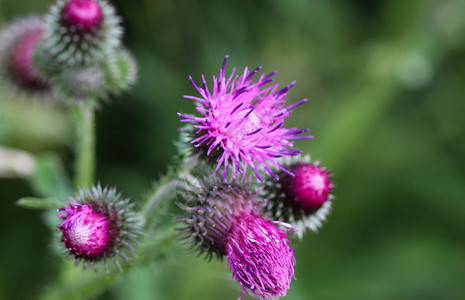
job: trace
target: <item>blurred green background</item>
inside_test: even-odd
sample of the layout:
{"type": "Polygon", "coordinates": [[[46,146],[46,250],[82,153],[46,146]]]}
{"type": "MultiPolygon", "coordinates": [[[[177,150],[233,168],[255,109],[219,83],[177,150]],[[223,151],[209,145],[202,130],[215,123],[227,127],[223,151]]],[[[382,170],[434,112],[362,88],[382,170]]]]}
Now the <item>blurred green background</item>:
{"type": "MultiPolygon", "coordinates": [[[[181,95],[196,93],[187,78],[191,74],[198,83],[202,72],[208,78],[218,73],[224,56],[229,55],[228,69],[262,65],[265,72],[279,71],[275,78],[283,86],[296,79],[298,84],[288,93],[291,103],[307,97],[309,102],[295,110],[287,125],[310,129],[315,139],[299,142],[297,146],[332,170],[336,184],[334,211],[319,234],[307,234],[302,242],[292,242],[297,257],[296,276],[285,299],[465,299],[465,1],[461,0],[352,0],[240,0],[236,1],[148,0],[113,0],[123,20],[125,44],[134,54],[140,65],[139,80],[131,92],[115,97],[97,112],[98,128],[98,181],[114,186],[138,202],[154,180],[167,169],[167,163],[176,152],[174,144],[180,123],[176,111],[193,112],[193,104],[181,95]]],[[[52,235],[42,221],[41,212],[22,209],[14,204],[18,198],[34,195],[26,179],[0,178],[0,299],[34,299],[56,274],[57,257],[50,249],[52,235]]],[[[130,270],[127,276],[97,299],[180,299],[237,299],[241,287],[232,281],[224,262],[206,262],[179,249],[168,255],[163,261],[130,270]]],[[[73,134],[71,121],[63,109],[50,105],[14,99],[0,93],[0,145],[22,149],[38,155],[54,153],[62,160],[66,171],[71,174],[73,134]]],[[[20,0],[0,0],[0,23],[4,24],[21,15],[45,13],[52,1],[20,0]]]]}

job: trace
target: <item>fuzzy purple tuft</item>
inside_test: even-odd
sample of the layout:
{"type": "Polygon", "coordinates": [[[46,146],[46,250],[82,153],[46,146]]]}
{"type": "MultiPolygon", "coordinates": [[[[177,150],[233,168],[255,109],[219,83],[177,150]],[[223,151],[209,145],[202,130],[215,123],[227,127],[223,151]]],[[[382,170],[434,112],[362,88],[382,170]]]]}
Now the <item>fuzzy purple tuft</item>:
{"type": "Polygon", "coordinates": [[[189,96],[184,97],[196,101],[196,108],[201,116],[193,116],[177,113],[182,117],[181,121],[191,123],[195,129],[191,143],[197,151],[206,156],[207,160],[214,161],[217,165],[213,172],[214,175],[223,165],[224,173],[223,177],[226,182],[229,167],[232,171],[232,177],[236,179],[237,171],[245,176],[248,166],[252,169],[259,180],[263,181],[260,172],[265,170],[274,177],[276,177],[271,168],[284,169],[277,158],[296,155],[302,152],[294,149],[294,140],[311,138],[311,136],[297,136],[308,129],[286,128],[282,126],[294,107],[308,101],[304,99],[294,104],[286,106],[287,92],[296,82],[293,82],[287,86],[278,90],[279,84],[264,86],[273,81],[272,77],[276,72],[261,75],[255,83],[252,78],[262,68],[259,67],[250,72],[247,66],[241,75],[235,75],[235,67],[229,77],[225,75],[228,56],[226,56],[218,78],[213,75],[213,85],[211,91],[207,86],[205,78],[202,74],[202,87],[197,86],[191,76],[189,78],[201,97],[189,96]]]}
{"type": "Polygon", "coordinates": [[[107,255],[112,249],[114,245],[113,239],[111,233],[114,229],[111,221],[109,217],[98,212],[90,205],[71,202],[70,205],[59,210],[64,212],[57,216],[65,220],[59,228],[62,232],[62,236],[65,247],[76,256],[87,259],[95,259],[107,255]]]}
{"type": "Polygon", "coordinates": [[[255,295],[260,299],[273,299],[281,296],[285,296],[289,288],[292,278],[295,278],[294,271],[295,259],[292,248],[288,245],[289,241],[286,237],[286,233],[275,226],[272,222],[252,214],[242,214],[235,221],[226,242],[227,261],[234,278],[242,285],[242,291],[251,296],[255,295]]]}
{"type": "Polygon", "coordinates": [[[102,11],[100,5],[96,1],[92,0],[72,0],[67,3],[63,9],[62,14],[63,22],[69,26],[75,26],[79,29],[85,32],[97,27],[101,25],[102,19],[102,11]]]}

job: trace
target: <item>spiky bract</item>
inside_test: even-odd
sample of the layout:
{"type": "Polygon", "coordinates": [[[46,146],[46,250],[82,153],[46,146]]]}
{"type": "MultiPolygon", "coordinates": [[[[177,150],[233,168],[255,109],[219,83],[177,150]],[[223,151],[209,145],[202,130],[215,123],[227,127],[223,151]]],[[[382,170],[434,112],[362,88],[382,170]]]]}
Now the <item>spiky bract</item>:
{"type": "Polygon", "coordinates": [[[126,49],[122,48],[118,48],[112,53],[114,54],[107,57],[104,62],[103,68],[105,71],[106,80],[105,84],[107,88],[110,92],[117,93],[121,92],[128,89],[136,82],[137,78],[138,67],[136,62],[133,56],[126,49]]]}
{"type": "Polygon", "coordinates": [[[295,81],[278,91],[278,83],[265,88],[265,85],[273,81],[272,77],[276,72],[261,75],[255,83],[252,79],[260,67],[250,72],[247,66],[241,75],[235,75],[235,68],[228,78],[225,74],[227,55],[218,78],[213,75],[213,87],[209,90],[204,76],[202,74],[202,87],[197,86],[189,76],[193,85],[201,96],[183,96],[196,102],[196,108],[200,116],[193,116],[177,113],[182,117],[181,121],[193,124],[194,129],[191,141],[194,151],[198,152],[209,162],[216,165],[215,174],[222,165],[224,181],[227,180],[229,167],[232,172],[232,177],[236,179],[236,172],[242,173],[245,177],[248,166],[252,169],[259,180],[263,181],[260,174],[264,170],[274,176],[272,168],[283,169],[277,157],[293,156],[302,152],[294,149],[294,144],[292,140],[310,138],[309,136],[298,136],[298,134],[308,131],[307,129],[287,128],[283,127],[286,118],[295,106],[304,103],[307,99],[300,101],[295,104],[286,106],[287,91],[294,85],[295,81]]]}
{"type": "Polygon", "coordinates": [[[180,207],[185,210],[188,214],[187,216],[177,216],[176,221],[181,223],[185,226],[179,229],[187,240],[185,244],[190,244],[192,252],[198,251],[199,255],[206,254],[206,258],[211,259],[214,254],[220,259],[226,254],[225,243],[226,238],[237,216],[243,213],[260,214],[260,208],[255,200],[255,193],[250,192],[247,187],[247,182],[243,185],[232,183],[225,183],[213,178],[205,178],[199,182],[200,186],[190,185],[192,186],[182,194],[186,204],[179,203],[180,207]]]}
{"type": "Polygon", "coordinates": [[[133,244],[137,243],[137,239],[141,232],[136,223],[132,209],[133,205],[129,203],[129,199],[122,199],[121,194],[118,194],[114,188],[102,187],[100,185],[89,188],[81,188],[76,195],[70,199],[70,205],[57,211],[63,212],[58,216],[64,220],[58,228],[62,233],[62,239],[63,247],[69,256],[74,258],[76,265],[82,261],[84,267],[91,266],[97,271],[99,262],[108,270],[107,260],[110,259],[117,266],[121,269],[121,266],[117,258],[121,257],[129,262],[129,255],[134,254],[133,244]]]}

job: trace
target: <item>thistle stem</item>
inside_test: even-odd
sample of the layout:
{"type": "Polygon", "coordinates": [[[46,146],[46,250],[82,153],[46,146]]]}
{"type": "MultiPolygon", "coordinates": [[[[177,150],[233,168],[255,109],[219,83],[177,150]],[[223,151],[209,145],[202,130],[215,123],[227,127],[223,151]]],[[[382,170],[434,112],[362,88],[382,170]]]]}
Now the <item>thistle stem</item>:
{"type": "Polygon", "coordinates": [[[161,205],[163,201],[167,201],[174,197],[176,189],[180,186],[182,186],[189,176],[193,176],[189,172],[195,164],[196,157],[189,156],[185,156],[178,164],[163,177],[162,177],[152,189],[146,198],[145,203],[140,212],[141,217],[143,218],[142,223],[145,224],[157,208],[161,205]]]}
{"type": "Polygon", "coordinates": [[[178,237],[176,232],[171,225],[159,231],[156,238],[147,240],[138,248],[138,255],[129,263],[122,261],[123,273],[115,266],[111,266],[108,273],[102,272],[94,273],[91,269],[83,271],[80,266],[76,266],[70,261],[64,262],[59,276],[53,284],[45,289],[38,299],[43,300],[65,300],[94,298],[104,290],[114,285],[115,282],[122,279],[127,271],[134,267],[151,262],[163,256],[172,246],[178,237]]]}
{"type": "Polygon", "coordinates": [[[75,166],[75,188],[78,189],[82,187],[88,187],[93,184],[95,175],[95,122],[95,105],[93,101],[89,101],[71,110],[75,121],[76,131],[76,138],[75,153],[76,157],[75,166]]]}

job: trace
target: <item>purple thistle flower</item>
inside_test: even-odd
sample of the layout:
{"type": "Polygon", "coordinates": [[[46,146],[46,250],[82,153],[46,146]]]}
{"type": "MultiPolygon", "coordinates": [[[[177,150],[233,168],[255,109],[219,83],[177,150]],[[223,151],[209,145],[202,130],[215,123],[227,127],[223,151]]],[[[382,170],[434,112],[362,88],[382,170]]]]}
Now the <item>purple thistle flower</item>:
{"type": "Polygon", "coordinates": [[[235,67],[229,77],[225,75],[228,56],[226,56],[218,78],[213,75],[213,84],[211,91],[207,86],[205,78],[202,74],[202,87],[197,86],[191,76],[189,78],[201,97],[189,96],[184,97],[196,101],[196,109],[201,116],[193,116],[177,113],[182,117],[181,121],[190,123],[195,127],[191,143],[195,150],[212,162],[213,160],[217,165],[213,172],[214,175],[223,165],[224,180],[227,180],[228,167],[232,169],[232,178],[236,178],[237,172],[242,173],[244,178],[248,166],[252,169],[259,180],[263,181],[259,172],[265,170],[275,178],[272,168],[283,169],[277,158],[296,155],[302,152],[295,149],[293,140],[311,138],[311,136],[297,136],[308,129],[286,128],[282,127],[286,118],[291,112],[293,108],[308,100],[304,99],[292,105],[286,106],[287,92],[295,83],[295,81],[278,91],[278,83],[267,87],[264,86],[273,81],[272,77],[276,72],[261,75],[255,83],[252,78],[260,70],[261,66],[250,72],[247,66],[241,75],[235,75],[235,67]]]}
{"type": "Polygon", "coordinates": [[[113,249],[113,243],[111,233],[113,230],[111,220],[105,215],[99,213],[90,205],[85,204],[83,205],[70,201],[70,205],[60,210],[64,212],[57,216],[65,221],[58,227],[62,232],[62,236],[65,247],[76,256],[88,259],[93,259],[101,257],[108,254],[113,249]]]}
{"type": "Polygon", "coordinates": [[[321,167],[319,162],[310,163],[310,156],[306,156],[302,159],[295,159],[284,164],[293,174],[293,175],[284,172],[280,172],[278,181],[271,178],[267,181],[267,185],[264,191],[263,196],[269,199],[266,210],[271,212],[273,217],[288,222],[298,229],[296,234],[301,238],[304,230],[308,228],[315,231],[322,226],[322,222],[326,219],[331,209],[333,196],[330,194],[335,185],[330,179],[330,171],[321,167]]]}
{"type": "Polygon", "coordinates": [[[225,183],[220,179],[205,178],[200,182],[200,186],[191,186],[183,196],[189,205],[178,204],[189,214],[185,216],[178,216],[176,221],[185,224],[179,230],[183,234],[187,244],[191,244],[191,250],[198,251],[199,255],[206,253],[206,257],[211,259],[214,254],[220,259],[226,256],[228,265],[232,272],[232,277],[239,282],[242,287],[241,297],[244,291],[250,295],[254,295],[262,299],[284,296],[289,288],[291,279],[294,278],[294,271],[295,259],[292,250],[288,244],[287,233],[276,226],[277,223],[264,219],[260,214],[260,207],[262,203],[257,202],[255,196],[260,191],[252,192],[248,189],[249,180],[243,185],[225,183]]]}
{"type": "Polygon", "coordinates": [[[292,248],[288,245],[289,241],[286,237],[286,233],[275,226],[272,222],[252,214],[243,214],[238,217],[232,227],[226,243],[227,261],[235,279],[242,285],[242,292],[246,292],[250,296],[254,295],[261,299],[273,299],[276,297],[285,296],[289,288],[292,278],[295,278],[294,271],[295,259],[292,248]]]}
{"type": "Polygon", "coordinates": [[[133,254],[134,250],[131,245],[137,242],[137,238],[141,234],[140,230],[135,224],[134,215],[131,211],[132,206],[129,202],[129,199],[121,199],[121,195],[116,193],[116,189],[103,188],[99,185],[90,189],[84,188],[79,191],[66,207],[57,210],[61,213],[57,216],[64,220],[58,228],[61,231],[63,247],[74,260],[77,265],[82,260],[85,268],[90,264],[97,271],[98,266],[95,262],[101,262],[107,271],[108,267],[106,260],[110,259],[121,269],[119,262],[115,259],[117,254],[127,261],[129,261],[128,254],[133,254]]]}

